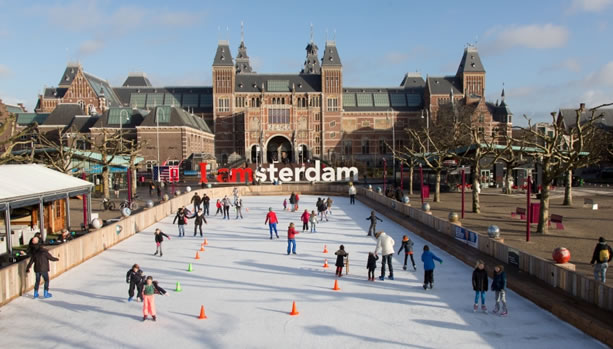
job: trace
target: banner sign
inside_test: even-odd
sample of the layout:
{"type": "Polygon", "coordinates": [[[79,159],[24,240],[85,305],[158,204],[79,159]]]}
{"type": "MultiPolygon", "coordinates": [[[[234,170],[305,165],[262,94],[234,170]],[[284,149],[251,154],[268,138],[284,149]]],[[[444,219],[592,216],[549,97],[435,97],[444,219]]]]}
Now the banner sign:
{"type": "Polygon", "coordinates": [[[462,227],[456,227],[455,236],[456,239],[472,247],[477,248],[478,248],[478,234],[462,227]]]}

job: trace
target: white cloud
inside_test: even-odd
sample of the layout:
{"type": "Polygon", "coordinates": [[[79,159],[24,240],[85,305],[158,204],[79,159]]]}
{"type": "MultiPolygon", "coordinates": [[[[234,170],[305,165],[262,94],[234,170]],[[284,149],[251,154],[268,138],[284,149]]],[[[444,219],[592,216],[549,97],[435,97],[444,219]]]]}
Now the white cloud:
{"type": "Polygon", "coordinates": [[[573,0],[567,12],[569,13],[584,12],[596,12],[600,11],[613,4],[613,0],[573,0]]]}
{"type": "Polygon", "coordinates": [[[549,23],[541,25],[538,24],[491,29],[486,32],[488,37],[495,37],[487,41],[483,46],[483,51],[487,54],[499,54],[509,49],[517,47],[536,49],[547,49],[565,47],[569,37],[569,30],[565,27],[549,23]]]}
{"type": "Polygon", "coordinates": [[[564,60],[546,67],[541,68],[539,72],[542,73],[551,72],[568,71],[577,73],[581,71],[582,67],[578,59],[574,58],[568,58],[564,60]]]}
{"type": "Polygon", "coordinates": [[[12,73],[12,72],[6,65],[0,64],[0,78],[2,78],[9,77],[12,73]]]}
{"type": "MultiPolygon", "coordinates": [[[[586,77],[584,81],[584,85],[592,88],[596,86],[613,87],[613,60],[604,65],[598,70],[590,74],[586,77]]],[[[610,98],[613,98],[611,95],[610,98]]]]}
{"type": "Polygon", "coordinates": [[[93,54],[98,52],[103,49],[104,45],[104,41],[99,39],[94,39],[90,40],[87,40],[82,43],[81,44],[78,50],[78,55],[80,56],[84,56],[93,54]]]}

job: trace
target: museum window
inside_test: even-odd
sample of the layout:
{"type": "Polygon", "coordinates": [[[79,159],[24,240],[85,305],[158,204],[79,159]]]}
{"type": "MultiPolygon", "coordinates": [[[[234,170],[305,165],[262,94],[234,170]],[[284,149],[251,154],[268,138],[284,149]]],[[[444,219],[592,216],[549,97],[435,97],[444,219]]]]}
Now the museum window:
{"type": "Polygon", "coordinates": [[[320,121],[321,115],[320,113],[315,113],[314,119],[316,120],[314,121],[320,121]]]}
{"type": "Polygon", "coordinates": [[[229,98],[223,97],[225,98],[219,98],[218,101],[218,112],[229,112],[230,110],[230,102],[229,98]]]}
{"type": "Polygon", "coordinates": [[[260,98],[251,98],[251,107],[260,107],[260,98]]]}
{"type": "Polygon", "coordinates": [[[329,124],[331,128],[335,127],[336,126],[336,122],[335,121],[331,121],[329,124]]]}
{"type": "Polygon", "coordinates": [[[479,114],[478,121],[480,123],[484,123],[485,119],[484,114],[480,113],[482,114],[479,114]]]}
{"type": "Polygon", "coordinates": [[[314,96],[316,97],[312,97],[310,101],[310,105],[313,107],[320,107],[321,101],[321,97],[319,96],[314,96]]]}
{"type": "Polygon", "coordinates": [[[245,97],[236,97],[235,101],[236,107],[241,108],[245,107],[246,106],[245,101],[245,97]]]}
{"type": "Polygon", "coordinates": [[[370,153],[370,149],[369,140],[367,139],[362,139],[361,150],[362,154],[368,154],[370,153]]]}
{"type": "Polygon", "coordinates": [[[315,132],[320,132],[321,130],[321,126],[318,124],[316,124],[315,127],[315,132]]]}
{"type": "Polygon", "coordinates": [[[268,112],[268,123],[271,124],[289,124],[290,120],[289,109],[269,109],[268,112]]]}
{"type": "Polygon", "coordinates": [[[314,153],[319,155],[321,152],[320,147],[318,146],[316,146],[314,152],[314,153]]]}
{"type": "Polygon", "coordinates": [[[330,138],[333,139],[336,137],[336,133],[335,132],[331,132],[330,134],[330,138]]]}
{"type": "Polygon", "coordinates": [[[332,97],[327,99],[327,110],[331,112],[335,112],[338,111],[338,100],[336,97],[332,97]]]}

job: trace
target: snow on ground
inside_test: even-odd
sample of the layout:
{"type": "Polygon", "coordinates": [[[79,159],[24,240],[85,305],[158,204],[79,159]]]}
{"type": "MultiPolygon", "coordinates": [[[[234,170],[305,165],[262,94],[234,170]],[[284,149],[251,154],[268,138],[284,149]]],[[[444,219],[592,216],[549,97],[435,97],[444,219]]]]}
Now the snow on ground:
{"type": "MultiPolygon", "coordinates": [[[[297,236],[297,255],[286,255],[286,230],[290,220],[301,230],[300,214],[304,208],[313,209],[317,197],[303,196],[299,213],[281,212],[282,197],[245,197],[244,202],[249,211],[243,220],[224,221],[219,217],[210,217],[205,233],[209,244],[199,260],[193,259],[202,239],[192,237],[193,220],[187,225],[187,237],[179,239],[171,216],[51,281],[52,300],[32,300],[32,292],[0,308],[0,330],[3,348],[14,348],[34,344],[38,348],[178,348],[182,347],[239,348],[370,348],[374,347],[451,348],[597,348],[603,345],[512,292],[508,292],[509,316],[504,318],[490,314],[472,313],[474,295],[471,285],[471,268],[435,247],[432,251],[445,261],[436,267],[434,289],[426,291],[421,287],[423,273],[421,260],[417,272],[402,271],[401,256],[394,255],[395,280],[368,282],[365,268],[367,254],[374,249],[375,241],[366,235],[370,208],[360,203],[350,207],[347,198],[335,198],[330,221],[319,224],[317,233],[302,233],[297,236]],[[126,272],[133,263],[139,263],[147,275],[153,275],[169,293],[168,297],[156,296],[158,322],[142,322],[142,304],[127,301],[126,272]],[[341,291],[333,291],[335,251],[342,242],[350,255],[350,273],[339,280],[341,291]],[[263,217],[271,205],[278,211],[280,238],[270,241],[263,217]],[[157,226],[173,238],[163,243],[164,257],[154,257],[155,246],[152,234],[157,226]],[[296,302],[300,316],[289,316],[293,300],[296,302]],[[207,320],[197,320],[201,305],[205,305],[207,320]],[[177,281],[181,282],[183,292],[173,292],[177,281]],[[324,258],[328,258],[330,269],[322,268],[324,258]],[[188,263],[193,263],[193,272],[187,272],[188,263]],[[322,253],[325,244],[330,253],[322,253]]],[[[395,239],[397,250],[405,230],[381,215],[384,222],[378,224],[378,230],[385,230],[395,239]]],[[[409,233],[414,242],[418,261],[425,241],[409,233]]],[[[488,292],[487,305],[493,309],[493,292],[488,292]]]]}

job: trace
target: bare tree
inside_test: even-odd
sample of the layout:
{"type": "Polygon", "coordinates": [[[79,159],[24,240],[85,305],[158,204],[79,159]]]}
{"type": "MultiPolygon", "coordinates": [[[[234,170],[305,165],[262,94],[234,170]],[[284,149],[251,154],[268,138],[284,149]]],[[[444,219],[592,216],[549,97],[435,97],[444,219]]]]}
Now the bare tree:
{"type": "Polygon", "coordinates": [[[503,148],[497,148],[494,150],[498,159],[504,163],[506,168],[505,177],[504,194],[512,194],[512,182],[511,177],[513,168],[521,165],[527,162],[527,157],[525,153],[525,142],[523,141],[523,137],[518,138],[510,137],[504,137],[505,144],[503,148]]]}
{"type": "Polygon", "coordinates": [[[100,154],[100,163],[102,168],[103,186],[103,194],[105,198],[110,199],[110,182],[109,184],[111,166],[116,157],[124,155],[127,148],[120,145],[125,141],[119,131],[120,130],[115,130],[103,128],[100,134],[96,137],[92,137],[89,142],[92,152],[100,154]]]}
{"type": "Polygon", "coordinates": [[[34,146],[37,156],[36,161],[60,172],[68,174],[79,168],[83,167],[82,163],[78,161],[76,156],[79,151],[79,147],[85,140],[84,136],[73,130],[64,130],[59,128],[48,133],[41,132],[38,128],[36,132],[36,145],[34,146]]]}
{"type": "Polygon", "coordinates": [[[34,154],[32,145],[33,141],[33,134],[37,127],[37,124],[35,123],[18,131],[16,127],[17,119],[15,115],[11,114],[3,123],[0,123],[0,164],[15,163],[32,163],[34,154]],[[30,151],[24,150],[18,152],[14,151],[22,145],[30,151]]]}

